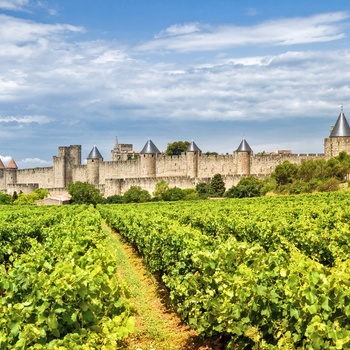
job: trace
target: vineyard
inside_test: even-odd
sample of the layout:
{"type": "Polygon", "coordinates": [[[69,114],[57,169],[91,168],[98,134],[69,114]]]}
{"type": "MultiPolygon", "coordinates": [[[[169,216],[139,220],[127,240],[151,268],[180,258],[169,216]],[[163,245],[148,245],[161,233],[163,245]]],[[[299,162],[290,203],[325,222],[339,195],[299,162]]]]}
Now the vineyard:
{"type": "Polygon", "coordinates": [[[133,331],[133,316],[127,288],[118,276],[118,267],[111,248],[111,237],[106,237],[101,228],[103,219],[142,255],[149,270],[161,276],[170,293],[170,297],[180,317],[203,337],[222,337],[228,349],[350,349],[350,261],[350,197],[347,192],[294,196],[266,197],[209,201],[196,201],[169,203],[159,202],[139,204],[85,206],[41,207],[2,207],[0,213],[0,349],[116,349],[133,331]]]}
{"type": "Polygon", "coordinates": [[[157,203],[138,205],[100,205],[99,210],[110,226],[124,236],[143,256],[150,269],[160,274],[169,289],[172,301],[183,320],[205,337],[222,336],[227,340],[227,348],[256,349],[342,349],[350,347],[350,262],[348,258],[350,247],[350,198],[348,193],[327,194],[214,201],[203,201],[176,203],[157,203]]]}
{"type": "Polygon", "coordinates": [[[118,267],[109,246],[108,238],[101,231],[101,218],[98,212],[91,207],[82,206],[56,207],[47,208],[41,207],[1,207],[0,219],[0,349],[115,349],[133,330],[132,310],[126,289],[116,274],[118,267]]]}

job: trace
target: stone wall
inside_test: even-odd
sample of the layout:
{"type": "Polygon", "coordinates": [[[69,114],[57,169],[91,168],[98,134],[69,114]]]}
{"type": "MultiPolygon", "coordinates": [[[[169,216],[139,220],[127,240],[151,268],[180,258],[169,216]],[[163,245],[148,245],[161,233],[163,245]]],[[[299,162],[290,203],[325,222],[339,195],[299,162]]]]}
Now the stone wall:
{"type": "Polygon", "coordinates": [[[100,163],[100,184],[105,184],[105,179],[114,178],[136,178],[140,177],[140,159],[135,160],[119,161],[114,162],[110,161],[100,163]]]}
{"type": "Polygon", "coordinates": [[[228,155],[209,155],[211,156],[203,155],[199,156],[198,163],[198,177],[201,178],[212,177],[216,174],[219,173],[224,176],[227,175],[234,175],[234,160],[233,155],[226,154],[228,155]]]}
{"type": "Polygon", "coordinates": [[[156,161],[156,171],[157,177],[182,176],[187,176],[187,158],[185,153],[177,156],[172,156],[158,155],[156,161]]]}
{"type": "Polygon", "coordinates": [[[285,160],[299,165],[304,161],[313,159],[317,159],[324,158],[324,154],[267,154],[265,155],[256,155],[251,158],[251,166],[250,173],[256,175],[270,175],[278,164],[282,164],[285,160]]]}
{"type": "Polygon", "coordinates": [[[43,168],[21,169],[17,170],[17,184],[34,184],[32,183],[38,184],[39,189],[40,188],[44,188],[55,187],[55,181],[53,169],[52,167],[47,167],[43,168]]]}

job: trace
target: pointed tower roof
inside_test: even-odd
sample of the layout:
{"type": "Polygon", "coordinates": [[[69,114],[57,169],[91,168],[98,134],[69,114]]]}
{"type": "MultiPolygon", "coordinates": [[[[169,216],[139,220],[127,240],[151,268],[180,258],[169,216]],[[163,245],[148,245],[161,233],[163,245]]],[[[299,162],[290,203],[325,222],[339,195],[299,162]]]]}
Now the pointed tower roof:
{"type": "Polygon", "coordinates": [[[201,151],[194,141],[192,139],[192,141],[188,147],[187,150],[187,152],[201,152],[201,151]]]}
{"type": "Polygon", "coordinates": [[[18,169],[17,165],[13,159],[11,159],[7,166],[8,169],[18,169]]]}
{"type": "Polygon", "coordinates": [[[331,132],[330,137],[349,137],[350,135],[350,127],[345,116],[343,112],[343,106],[341,106],[341,111],[336,123],[331,132]]]}
{"type": "Polygon", "coordinates": [[[252,152],[252,149],[251,148],[245,139],[243,139],[240,144],[236,151],[237,152],[252,152]]]}
{"type": "Polygon", "coordinates": [[[87,158],[88,159],[103,159],[102,155],[101,154],[96,146],[94,146],[90,152],[87,158]]]}
{"type": "Polygon", "coordinates": [[[159,154],[160,152],[153,142],[149,139],[143,148],[140,153],[143,154],[159,154]]]}
{"type": "Polygon", "coordinates": [[[4,169],[5,167],[1,159],[0,160],[0,169],[4,169]]]}

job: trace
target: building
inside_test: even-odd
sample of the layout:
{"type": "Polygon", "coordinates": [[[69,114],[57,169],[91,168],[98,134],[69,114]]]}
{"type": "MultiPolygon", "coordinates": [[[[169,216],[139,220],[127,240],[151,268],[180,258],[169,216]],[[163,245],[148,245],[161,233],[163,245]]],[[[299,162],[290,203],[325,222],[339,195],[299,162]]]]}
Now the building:
{"type": "Polygon", "coordinates": [[[31,193],[37,188],[48,189],[51,194],[64,194],[69,183],[79,181],[88,182],[100,189],[104,196],[122,194],[133,185],[138,185],[152,193],[157,182],[164,180],[168,182],[170,186],[176,186],[180,188],[193,188],[199,182],[209,182],[215,174],[220,173],[223,177],[227,188],[237,184],[242,177],[252,175],[262,178],[270,175],[277,165],[287,160],[293,163],[300,164],[306,160],[323,158],[328,159],[338,155],[342,150],[350,154],[350,128],[342,108],[340,114],[335,124],[331,129],[330,136],[324,140],[324,154],[293,154],[288,150],[273,153],[255,154],[244,138],[232,154],[220,155],[204,155],[193,140],[185,153],[177,156],[167,156],[158,150],[152,140],[148,140],[141,152],[133,151],[133,144],[119,144],[117,138],[114,148],[111,152],[111,161],[104,161],[103,157],[95,145],[88,155],[86,164],[81,164],[81,145],[58,147],[58,155],[53,157],[53,167],[26,169],[19,169],[13,159],[6,167],[0,160],[0,191],[11,194],[15,192],[31,193]]]}

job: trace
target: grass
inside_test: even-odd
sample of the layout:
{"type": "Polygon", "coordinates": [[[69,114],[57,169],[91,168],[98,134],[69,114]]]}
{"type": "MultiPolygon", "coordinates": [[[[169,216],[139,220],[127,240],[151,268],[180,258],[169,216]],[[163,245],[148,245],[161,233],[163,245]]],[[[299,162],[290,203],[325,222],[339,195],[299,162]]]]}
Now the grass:
{"type": "Polygon", "coordinates": [[[141,257],[115,233],[105,224],[103,230],[108,234],[112,236],[113,247],[119,266],[118,271],[122,278],[128,286],[131,295],[131,299],[136,311],[135,322],[135,333],[130,337],[125,345],[125,349],[136,350],[173,350],[216,349],[220,348],[213,345],[205,345],[205,341],[197,336],[196,332],[184,325],[170,306],[168,293],[161,281],[151,274],[148,273],[141,257]]]}

